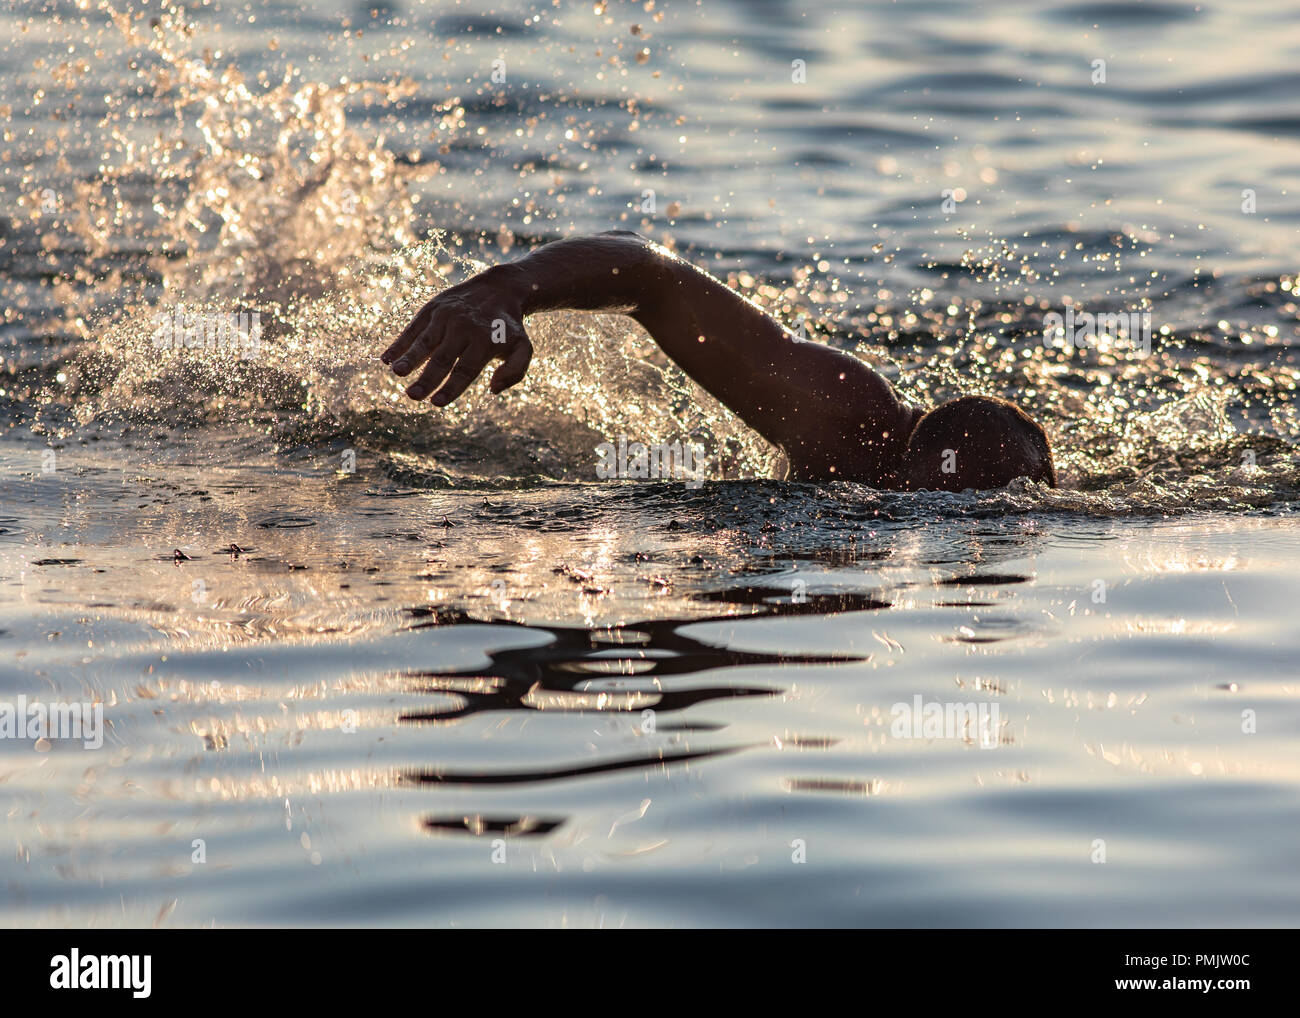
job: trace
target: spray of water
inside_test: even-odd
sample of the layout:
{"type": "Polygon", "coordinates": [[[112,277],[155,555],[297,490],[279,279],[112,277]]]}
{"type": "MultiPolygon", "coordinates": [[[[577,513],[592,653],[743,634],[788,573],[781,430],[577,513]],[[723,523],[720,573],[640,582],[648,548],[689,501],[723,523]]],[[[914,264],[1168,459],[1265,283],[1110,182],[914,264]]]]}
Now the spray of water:
{"type": "MultiPolygon", "coordinates": [[[[416,186],[442,169],[401,152],[384,132],[356,126],[356,110],[400,110],[420,91],[410,79],[317,81],[295,66],[249,78],[207,45],[181,8],[164,6],[153,16],[99,7],[129,64],[129,83],[109,96],[90,134],[101,146],[98,173],[77,183],[59,241],[83,251],[82,267],[53,283],[68,333],[79,345],[44,395],[41,426],[70,431],[106,427],[207,429],[206,455],[215,460],[335,447],[368,448],[400,483],[469,483],[591,477],[592,446],[622,432],[649,443],[687,438],[709,450],[715,476],[764,476],[774,468],[776,454],[663,358],[640,330],[623,318],[558,314],[537,317],[530,326],[539,353],[526,383],[503,398],[489,396],[482,381],[451,409],[412,404],[374,357],[425,301],[450,282],[482,267],[459,237],[443,229],[414,227],[437,219],[416,186]],[[258,321],[257,352],[200,343],[159,344],[159,324],[188,314],[199,322],[258,321]]],[[[1275,396],[1294,391],[1298,373],[1282,359],[1233,368],[1213,351],[1197,355],[1204,333],[1172,334],[1145,360],[1090,354],[1016,341],[1040,328],[1044,301],[1006,299],[1001,305],[927,292],[848,313],[843,287],[825,272],[816,281],[796,274],[795,287],[768,287],[740,278],[760,303],[787,317],[801,304],[835,310],[843,342],[865,335],[858,352],[885,366],[911,398],[925,405],[971,390],[1015,397],[1045,424],[1056,444],[1065,493],[1026,493],[1027,503],[1096,512],[1265,507],[1295,498],[1297,421],[1289,402],[1275,396]]],[[[959,269],[994,286],[1035,282],[1011,244],[968,250],[959,269]]],[[[451,96],[422,115],[440,150],[473,135],[472,104],[451,96]]],[[[76,101],[86,97],[75,63],[54,76],[76,101]]],[[[1255,281],[1272,300],[1287,301],[1293,279],[1255,281]]]]}

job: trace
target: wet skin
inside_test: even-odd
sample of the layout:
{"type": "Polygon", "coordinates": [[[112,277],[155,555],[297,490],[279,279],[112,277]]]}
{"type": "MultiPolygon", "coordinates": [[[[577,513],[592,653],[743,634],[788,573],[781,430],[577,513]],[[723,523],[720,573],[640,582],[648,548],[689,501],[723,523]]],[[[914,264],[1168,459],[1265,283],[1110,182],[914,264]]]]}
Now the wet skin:
{"type": "Polygon", "coordinates": [[[408,397],[445,407],[461,395],[492,361],[502,361],[491,376],[490,389],[496,394],[518,383],[527,371],[533,352],[523,321],[530,314],[561,309],[624,313],[642,325],[669,357],[702,386],[786,455],[791,480],[851,479],[882,488],[899,488],[901,458],[909,435],[923,413],[902,403],[889,382],[856,357],[794,336],[760,308],[708,274],[635,233],[616,231],[551,243],[514,262],[498,265],[446,290],[429,302],[381,357],[402,378],[419,372],[407,390],[408,397]]]}

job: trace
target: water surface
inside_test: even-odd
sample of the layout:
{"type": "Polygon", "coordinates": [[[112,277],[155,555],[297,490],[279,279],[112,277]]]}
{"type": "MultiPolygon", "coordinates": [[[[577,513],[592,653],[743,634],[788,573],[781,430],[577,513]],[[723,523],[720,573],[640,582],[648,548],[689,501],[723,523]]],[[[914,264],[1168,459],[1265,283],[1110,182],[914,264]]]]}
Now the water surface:
{"type": "Polygon", "coordinates": [[[0,738],[7,851],[0,852],[0,920],[9,925],[778,925],[1039,926],[1294,925],[1300,917],[1297,649],[1296,243],[1298,12],[1284,4],[759,3],[535,5],[509,0],[487,14],[449,3],[157,7],[15,3],[0,13],[0,282],[0,700],[100,701],[109,726],[103,749],[0,738]],[[781,483],[778,457],[616,317],[554,314],[529,323],[539,352],[526,382],[501,400],[477,388],[446,412],[410,404],[373,357],[445,282],[556,236],[635,228],[719,273],[783,320],[872,361],[921,405],[970,391],[1015,397],[1053,436],[1063,486],[956,496],[781,483]],[[704,486],[595,479],[595,446],[619,437],[703,445],[712,467],[704,486]],[[1152,315],[1152,354],[1063,350],[1044,336],[1044,314],[1067,308],[1152,315]],[[261,316],[258,356],[153,348],[156,318],[177,310],[261,316]],[[896,706],[920,702],[997,705],[995,747],[973,730],[911,739],[891,730],[896,706]]]}

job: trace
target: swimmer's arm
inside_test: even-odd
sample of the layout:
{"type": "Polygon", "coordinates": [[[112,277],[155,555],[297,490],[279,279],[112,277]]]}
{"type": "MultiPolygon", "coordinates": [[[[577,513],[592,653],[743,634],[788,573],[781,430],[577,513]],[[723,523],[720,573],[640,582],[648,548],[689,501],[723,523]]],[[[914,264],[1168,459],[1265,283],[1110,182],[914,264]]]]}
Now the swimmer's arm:
{"type": "Polygon", "coordinates": [[[888,382],[856,358],[817,343],[800,341],[758,307],[706,273],[634,233],[618,232],[552,242],[516,262],[497,266],[435,298],[382,357],[403,377],[428,359],[430,364],[407,392],[443,406],[459,396],[495,355],[506,361],[491,379],[495,393],[522,379],[532,349],[520,323],[530,313],[564,309],[626,313],[640,323],[674,362],[766,439],[786,451],[794,477],[871,477],[881,455],[883,435],[906,424],[906,414],[888,382]],[[503,323],[516,352],[478,342],[464,344],[451,333],[480,332],[491,318],[503,323]]]}

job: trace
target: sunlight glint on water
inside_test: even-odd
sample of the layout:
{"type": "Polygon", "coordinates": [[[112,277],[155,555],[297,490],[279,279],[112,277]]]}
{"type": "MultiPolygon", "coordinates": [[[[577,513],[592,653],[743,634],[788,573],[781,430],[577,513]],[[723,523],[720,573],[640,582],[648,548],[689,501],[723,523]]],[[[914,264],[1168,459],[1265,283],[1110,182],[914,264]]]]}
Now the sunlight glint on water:
{"type": "Polygon", "coordinates": [[[98,699],[111,726],[101,752],[0,741],[10,851],[0,851],[4,924],[480,924],[1294,925],[1297,915],[1294,630],[1297,471],[1294,61],[1297,12],[1278,4],[932,4],[499,4],[491,16],[451,2],[181,8],[53,1],[0,13],[0,189],[6,309],[0,339],[0,693],[98,699]],[[538,353],[526,382],[498,400],[481,385],[447,411],[411,404],[374,355],[446,283],[559,235],[635,228],[726,278],[784,321],[874,361],[921,405],[967,391],[1012,395],[1046,425],[1064,486],[937,497],[772,481],[777,455],[672,366],[627,318],[553,314],[529,322],[538,353]],[[705,446],[713,480],[704,486],[595,482],[594,446],[619,435],[705,446]],[[1152,315],[1152,356],[1066,351],[1044,340],[1044,315],[1067,308],[1152,315]],[[892,737],[891,707],[916,698],[999,703],[1000,743],[892,737]],[[159,320],[180,310],[207,317],[259,316],[257,352],[155,346],[159,320]],[[1088,79],[1097,55],[1110,64],[1105,87],[1088,79]]]}

